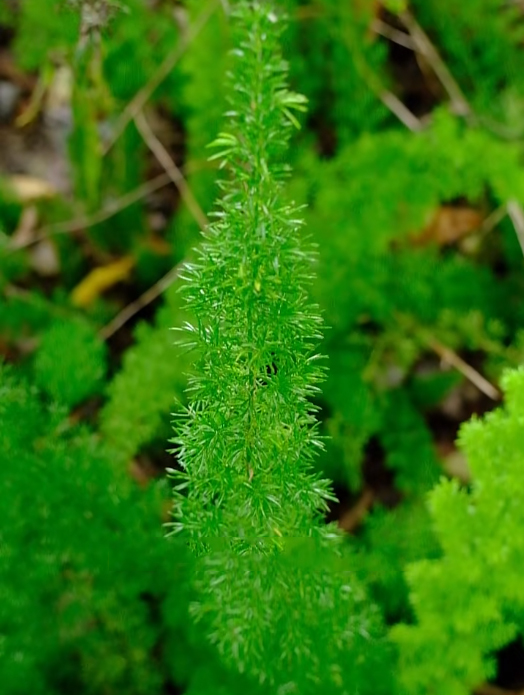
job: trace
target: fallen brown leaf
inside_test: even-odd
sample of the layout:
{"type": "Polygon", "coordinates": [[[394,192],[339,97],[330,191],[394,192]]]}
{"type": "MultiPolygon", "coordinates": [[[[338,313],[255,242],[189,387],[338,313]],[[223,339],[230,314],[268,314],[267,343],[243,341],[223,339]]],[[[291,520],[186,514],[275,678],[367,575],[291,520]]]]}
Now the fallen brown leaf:
{"type": "Polygon", "coordinates": [[[477,210],[466,206],[455,206],[445,205],[438,208],[431,220],[424,230],[420,233],[411,237],[412,243],[416,246],[424,246],[433,243],[440,245],[452,244],[460,240],[477,229],[481,226],[484,218],[482,214],[477,210]]]}

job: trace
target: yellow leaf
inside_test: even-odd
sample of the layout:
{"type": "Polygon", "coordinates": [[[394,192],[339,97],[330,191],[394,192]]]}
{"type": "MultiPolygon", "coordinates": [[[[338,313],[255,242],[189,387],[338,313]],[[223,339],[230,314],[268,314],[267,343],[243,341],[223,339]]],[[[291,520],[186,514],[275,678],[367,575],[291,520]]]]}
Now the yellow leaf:
{"type": "Polygon", "coordinates": [[[79,307],[85,307],[89,305],[105,291],[117,283],[126,279],[129,275],[135,263],[134,258],[127,256],[108,265],[93,269],[74,289],[71,294],[71,299],[73,304],[79,307]]]}
{"type": "Polygon", "coordinates": [[[29,202],[41,199],[49,199],[55,197],[56,193],[56,189],[45,180],[30,176],[22,175],[13,175],[8,181],[11,188],[14,192],[21,202],[29,202]]]}

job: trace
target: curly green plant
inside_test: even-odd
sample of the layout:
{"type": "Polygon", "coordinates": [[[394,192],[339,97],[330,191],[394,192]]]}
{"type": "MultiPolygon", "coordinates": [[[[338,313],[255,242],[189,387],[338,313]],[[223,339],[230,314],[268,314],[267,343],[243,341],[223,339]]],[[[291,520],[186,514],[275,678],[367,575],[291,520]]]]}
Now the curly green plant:
{"type": "Polygon", "coordinates": [[[417,622],[413,625],[397,625],[392,634],[400,649],[400,673],[405,693],[433,692],[437,695],[466,695],[483,681],[495,675],[494,652],[524,632],[524,607],[521,570],[524,562],[524,544],[521,530],[524,523],[524,502],[521,482],[523,464],[524,368],[505,373],[503,384],[506,395],[506,406],[488,414],[483,420],[475,419],[463,426],[458,442],[466,455],[473,479],[470,491],[461,488],[457,480],[443,480],[431,493],[430,506],[434,527],[442,552],[440,559],[419,561],[407,567],[407,576],[417,622]]]}

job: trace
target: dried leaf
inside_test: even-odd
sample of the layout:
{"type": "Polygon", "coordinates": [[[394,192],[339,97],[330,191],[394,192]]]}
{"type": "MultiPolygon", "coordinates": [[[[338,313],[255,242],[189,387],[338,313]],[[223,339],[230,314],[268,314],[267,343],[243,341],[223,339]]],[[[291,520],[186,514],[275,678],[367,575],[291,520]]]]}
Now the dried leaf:
{"type": "Polygon", "coordinates": [[[88,306],[105,291],[114,285],[128,277],[135,263],[134,257],[126,256],[108,265],[93,269],[74,289],[71,294],[71,299],[73,304],[80,307],[84,307],[88,306]]]}
{"type": "Polygon", "coordinates": [[[437,210],[427,227],[419,234],[412,237],[412,243],[417,246],[424,246],[433,243],[440,245],[453,244],[479,228],[484,220],[483,216],[478,210],[465,206],[448,206],[444,205],[437,210]]]}
{"type": "Polygon", "coordinates": [[[56,189],[49,183],[42,179],[26,175],[14,175],[9,178],[9,183],[12,189],[21,202],[31,202],[43,199],[51,199],[55,197],[57,193],[56,189]]]}

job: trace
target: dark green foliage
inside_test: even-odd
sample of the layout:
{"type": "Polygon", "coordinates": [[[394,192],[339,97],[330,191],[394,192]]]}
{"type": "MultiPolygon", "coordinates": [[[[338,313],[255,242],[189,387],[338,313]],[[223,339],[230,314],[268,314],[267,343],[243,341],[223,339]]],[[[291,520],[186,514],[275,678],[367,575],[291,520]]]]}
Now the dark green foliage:
{"type": "Polygon", "coordinates": [[[380,436],[381,443],[387,453],[386,463],[396,474],[396,481],[400,490],[409,494],[426,491],[437,482],[439,475],[439,469],[438,460],[434,449],[430,431],[426,425],[423,417],[413,404],[408,395],[404,391],[393,390],[387,396],[380,436]]]}
{"type": "Polygon", "coordinates": [[[523,502],[520,482],[522,474],[522,428],[524,408],[524,370],[520,370],[505,374],[506,407],[487,415],[483,421],[474,420],[463,426],[458,441],[466,456],[474,478],[470,491],[462,490],[456,480],[443,480],[431,493],[430,506],[435,532],[442,549],[442,558],[430,561],[420,561],[408,567],[407,576],[411,591],[411,597],[417,620],[415,625],[397,625],[392,633],[401,650],[401,676],[407,692],[414,693],[431,687],[435,693],[465,695],[478,683],[496,674],[492,653],[523,632],[523,612],[520,569],[524,560],[521,534],[523,502]]]}
{"type": "Polygon", "coordinates": [[[378,507],[366,520],[362,541],[359,543],[361,550],[356,563],[360,563],[365,580],[370,583],[375,598],[380,602],[390,622],[411,618],[411,607],[409,603],[409,590],[405,576],[406,566],[415,560],[438,557],[440,553],[435,535],[431,526],[431,519],[424,504],[417,502],[404,504],[392,510],[378,507]]]}
{"type": "Polygon", "coordinates": [[[340,145],[346,144],[354,139],[362,130],[373,131],[391,120],[391,115],[380,101],[379,94],[387,85],[389,78],[384,74],[386,53],[385,48],[369,31],[369,24],[373,15],[373,4],[365,2],[341,3],[336,0],[324,0],[320,2],[304,3],[299,0],[285,0],[283,4],[293,20],[284,37],[284,46],[294,58],[291,62],[291,78],[299,90],[309,98],[311,115],[324,131],[326,140],[334,140],[340,145]]]}
{"type": "Polygon", "coordinates": [[[35,383],[55,400],[70,407],[76,405],[99,391],[105,375],[106,367],[106,349],[104,344],[90,325],[81,320],[55,322],[44,334],[34,364],[35,383]]]}
{"type": "MultiPolygon", "coordinates": [[[[481,200],[488,186],[497,199],[520,198],[523,182],[517,149],[481,131],[465,130],[450,116],[442,111],[428,130],[409,139],[399,131],[364,136],[327,163],[309,156],[300,164],[290,190],[302,201],[310,203],[306,212],[307,226],[322,248],[313,295],[317,299],[330,326],[328,349],[333,371],[325,391],[330,413],[326,431],[335,438],[324,462],[331,474],[358,487],[362,448],[385,420],[386,450],[392,435],[399,444],[406,433],[400,461],[411,448],[409,428],[402,421],[405,408],[417,409],[408,393],[399,394],[406,407],[393,411],[393,420],[386,411],[388,401],[379,394],[406,381],[427,348],[426,332],[456,349],[489,346],[490,351],[515,324],[515,312],[521,312],[518,295],[509,282],[501,283],[489,268],[479,264],[476,258],[454,255],[443,256],[438,247],[414,248],[409,238],[430,221],[439,205],[463,195],[472,201],[481,200]]],[[[427,432],[423,468],[436,470],[427,432]]],[[[409,479],[414,473],[412,460],[407,463],[409,479]]],[[[399,455],[393,452],[386,458],[390,464],[399,455]]],[[[402,486],[416,483],[405,480],[402,486]]]]}
{"type": "Polygon", "coordinates": [[[0,448],[2,455],[0,558],[0,678],[3,692],[15,695],[30,692],[45,695],[75,691],[89,693],[160,693],[168,666],[161,651],[153,658],[163,631],[162,604],[177,583],[176,597],[170,598],[170,622],[174,627],[184,619],[181,550],[165,544],[160,528],[163,491],[152,487],[144,493],[122,472],[112,465],[112,454],[87,429],[70,426],[61,407],[44,408],[35,390],[16,380],[7,368],[0,369],[0,448]]]}
{"type": "Polygon", "coordinates": [[[181,308],[177,284],[167,292],[167,303],[158,313],[155,327],[140,323],[136,331],[137,344],[127,351],[121,371],[113,380],[109,388],[108,401],[101,413],[101,424],[103,432],[125,461],[137,454],[143,446],[162,437],[162,444],[169,435],[170,413],[174,408],[175,399],[182,400],[187,380],[188,357],[183,357],[182,351],[174,349],[174,335],[170,328],[174,320],[183,321],[186,315],[181,308]]]}
{"type": "Polygon", "coordinates": [[[36,330],[42,330],[49,324],[53,317],[53,310],[50,306],[46,298],[39,293],[35,292],[28,295],[13,296],[6,299],[1,302],[2,319],[2,332],[4,340],[11,341],[16,337],[19,340],[27,336],[31,336],[36,330]]]}
{"type": "Polygon", "coordinates": [[[521,44],[524,37],[524,21],[517,5],[499,0],[480,0],[476,2],[465,2],[458,5],[451,1],[415,0],[413,4],[417,16],[425,28],[438,42],[453,74],[481,116],[488,116],[487,124],[493,127],[494,132],[504,135],[518,134],[521,129],[517,113],[522,107],[524,95],[524,80],[516,67],[520,61],[521,44]],[[487,21],[478,21],[483,16],[487,21]]]}
{"type": "Polygon", "coordinates": [[[361,464],[363,448],[380,427],[381,415],[377,399],[372,389],[362,376],[373,349],[369,341],[349,338],[340,345],[332,345],[329,357],[330,370],[322,393],[332,411],[326,421],[326,430],[329,437],[322,463],[331,478],[345,483],[353,490],[357,490],[361,485],[361,464]]]}

